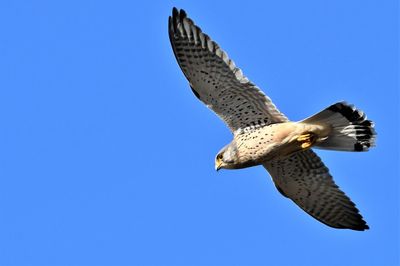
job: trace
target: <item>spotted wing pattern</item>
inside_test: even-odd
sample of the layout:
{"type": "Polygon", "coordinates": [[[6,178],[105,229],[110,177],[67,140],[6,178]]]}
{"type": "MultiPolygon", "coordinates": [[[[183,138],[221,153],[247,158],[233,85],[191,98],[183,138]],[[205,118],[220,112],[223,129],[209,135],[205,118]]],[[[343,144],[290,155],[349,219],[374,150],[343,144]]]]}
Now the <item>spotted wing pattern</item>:
{"type": "Polygon", "coordinates": [[[278,159],[263,165],[269,172],[278,190],[285,196],[292,200],[306,212],[316,219],[329,226],[336,228],[345,228],[362,231],[369,228],[352,201],[344,194],[334,182],[330,174],[328,169],[317,155],[311,150],[306,150],[291,155],[283,159],[278,159]]]}
{"type": "Polygon", "coordinates": [[[234,63],[223,50],[194,24],[192,20],[188,18],[184,10],[177,11],[174,7],[172,17],[169,17],[169,35],[172,47],[177,60],[182,70],[189,82],[193,92],[196,96],[219,116],[220,116],[233,132],[239,129],[249,128],[287,121],[286,117],[280,113],[271,101],[257,86],[252,83],[245,77],[240,69],[236,67],[234,63]]]}

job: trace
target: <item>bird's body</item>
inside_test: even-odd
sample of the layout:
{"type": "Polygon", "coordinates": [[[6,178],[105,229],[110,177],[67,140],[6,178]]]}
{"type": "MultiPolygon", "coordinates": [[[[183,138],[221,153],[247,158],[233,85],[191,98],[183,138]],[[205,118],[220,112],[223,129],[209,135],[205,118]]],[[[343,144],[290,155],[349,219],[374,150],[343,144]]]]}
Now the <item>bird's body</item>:
{"type": "Polygon", "coordinates": [[[271,160],[284,157],[294,152],[304,149],[304,146],[310,147],[313,143],[325,138],[330,130],[320,125],[312,125],[300,122],[285,122],[283,123],[272,124],[249,130],[243,130],[234,134],[233,141],[229,144],[235,147],[237,151],[236,158],[238,159],[233,163],[224,165],[226,169],[238,169],[258,165],[271,160]]]}
{"type": "Polygon", "coordinates": [[[363,112],[344,102],[339,102],[304,120],[297,122],[292,122],[278,110],[269,98],[255,85],[247,79],[226,53],[187,16],[185,11],[174,8],[172,17],[169,17],[169,36],[175,56],[195,96],[210,108],[227,124],[233,135],[233,140],[218,153],[215,160],[216,169],[236,169],[262,165],[270,174],[279,192],[292,200],[306,212],[321,222],[336,228],[346,228],[356,230],[364,230],[369,228],[352,201],[335,184],[327,168],[311,148],[345,151],[366,151],[375,144],[375,133],[373,123],[367,119],[363,112]]]}

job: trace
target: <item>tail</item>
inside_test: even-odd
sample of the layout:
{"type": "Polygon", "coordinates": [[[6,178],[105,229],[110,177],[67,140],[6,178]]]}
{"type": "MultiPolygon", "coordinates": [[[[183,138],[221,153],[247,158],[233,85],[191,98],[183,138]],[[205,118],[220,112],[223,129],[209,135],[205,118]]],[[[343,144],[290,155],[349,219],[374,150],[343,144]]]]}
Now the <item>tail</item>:
{"type": "Polygon", "coordinates": [[[326,139],[315,144],[316,148],[345,151],[366,151],[371,147],[375,146],[376,133],[374,129],[374,125],[372,121],[366,119],[365,115],[362,111],[358,110],[352,105],[350,105],[345,102],[339,102],[302,121],[304,123],[323,125],[329,126],[332,129],[326,139]]]}

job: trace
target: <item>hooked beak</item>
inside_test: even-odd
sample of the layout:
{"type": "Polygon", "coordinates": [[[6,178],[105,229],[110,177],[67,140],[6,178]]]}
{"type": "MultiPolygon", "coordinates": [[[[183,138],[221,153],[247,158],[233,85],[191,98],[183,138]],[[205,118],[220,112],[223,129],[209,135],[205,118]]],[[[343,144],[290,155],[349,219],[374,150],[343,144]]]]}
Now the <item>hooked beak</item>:
{"type": "Polygon", "coordinates": [[[221,169],[222,165],[222,161],[217,161],[215,164],[215,170],[218,171],[221,169]]]}

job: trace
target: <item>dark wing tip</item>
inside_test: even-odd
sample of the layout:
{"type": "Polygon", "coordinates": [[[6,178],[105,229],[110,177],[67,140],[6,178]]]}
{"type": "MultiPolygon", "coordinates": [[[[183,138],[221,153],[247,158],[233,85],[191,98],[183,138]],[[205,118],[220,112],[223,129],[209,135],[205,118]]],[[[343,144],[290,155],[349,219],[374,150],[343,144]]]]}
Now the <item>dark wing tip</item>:
{"type": "Polygon", "coordinates": [[[173,7],[172,12],[172,17],[174,21],[181,21],[185,18],[187,18],[187,14],[186,14],[185,10],[181,9],[177,9],[176,7],[173,7]]]}
{"type": "Polygon", "coordinates": [[[369,229],[369,227],[366,222],[363,218],[358,209],[354,206],[353,208],[349,209],[347,214],[343,220],[330,226],[342,229],[349,229],[357,231],[364,231],[369,229]]]}
{"type": "Polygon", "coordinates": [[[180,17],[181,21],[182,20],[187,17],[187,15],[185,11],[186,10],[180,9],[179,13],[180,17]]]}
{"type": "Polygon", "coordinates": [[[364,231],[369,229],[369,227],[366,222],[363,218],[359,212],[355,216],[353,222],[348,222],[351,224],[346,227],[349,229],[350,229],[358,231],[364,231]]]}
{"type": "Polygon", "coordinates": [[[369,228],[369,227],[366,222],[363,218],[359,212],[358,213],[358,221],[356,225],[355,224],[354,228],[350,228],[354,230],[361,231],[368,230],[369,228]]]}
{"type": "Polygon", "coordinates": [[[353,230],[362,231],[368,230],[371,228],[366,224],[363,225],[358,227],[353,230]]]}
{"type": "Polygon", "coordinates": [[[174,18],[178,16],[179,12],[177,8],[175,7],[173,7],[172,12],[172,14],[174,18]]]}
{"type": "MultiPolygon", "coordinates": [[[[314,214],[316,213],[311,212],[299,205],[299,206],[315,219],[330,227],[337,229],[348,229],[358,231],[364,231],[369,229],[369,227],[366,222],[361,215],[356,207],[352,208],[342,220],[338,221],[334,219],[332,220],[327,220],[322,218],[317,215],[314,214]]],[[[352,203],[351,200],[350,203],[352,203]]]]}
{"type": "Polygon", "coordinates": [[[370,228],[359,213],[354,217],[354,216],[348,220],[343,221],[338,223],[334,221],[328,221],[320,218],[309,212],[308,213],[317,220],[330,227],[337,229],[348,229],[358,231],[364,231],[370,229],[370,228]]]}
{"type": "Polygon", "coordinates": [[[343,193],[342,197],[344,197],[347,206],[345,209],[345,214],[341,217],[337,217],[340,219],[338,220],[334,219],[329,222],[330,221],[327,221],[329,226],[336,228],[343,229],[348,229],[358,231],[363,231],[369,229],[369,227],[357,207],[351,200],[344,192],[341,193],[343,193]]]}
{"type": "Polygon", "coordinates": [[[172,16],[173,17],[169,16],[169,28],[170,34],[175,34],[177,30],[177,19],[179,12],[177,8],[175,7],[173,7],[172,12],[172,16]]]}
{"type": "Polygon", "coordinates": [[[187,16],[186,12],[182,9],[178,9],[175,7],[173,7],[172,12],[172,16],[173,17],[169,16],[169,22],[168,20],[170,36],[171,38],[171,35],[175,35],[177,33],[178,29],[178,25],[182,23],[184,19],[188,19],[187,16]]]}
{"type": "Polygon", "coordinates": [[[357,231],[364,231],[370,229],[370,227],[368,226],[364,220],[361,220],[360,224],[359,224],[352,226],[346,228],[349,229],[357,231]]]}

